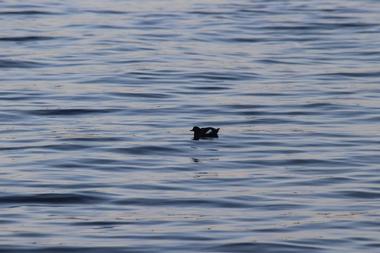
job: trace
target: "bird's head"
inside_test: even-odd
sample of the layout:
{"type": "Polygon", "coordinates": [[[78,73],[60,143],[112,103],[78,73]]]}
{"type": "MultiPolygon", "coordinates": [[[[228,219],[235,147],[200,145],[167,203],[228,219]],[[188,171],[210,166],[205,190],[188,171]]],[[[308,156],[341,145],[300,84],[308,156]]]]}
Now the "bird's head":
{"type": "Polygon", "coordinates": [[[197,126],[195,126],[189,131],[194,131],[195,132],[200,130],[201,129],[197,126]]]}

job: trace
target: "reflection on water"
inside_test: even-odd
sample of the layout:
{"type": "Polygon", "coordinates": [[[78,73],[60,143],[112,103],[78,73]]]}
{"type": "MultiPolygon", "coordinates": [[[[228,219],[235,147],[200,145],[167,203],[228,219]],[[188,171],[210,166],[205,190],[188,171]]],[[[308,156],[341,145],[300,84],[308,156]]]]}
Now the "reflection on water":
{"type": "Polygon", "coordinates": [[[0,142],[0,251],[9,252],[253,252],[373,252],[378,248],[380,136],[379,129],[380,110],[377,63],[380,59],[378,2],[372,1],[218,1],[72,1],[58,2],[34,0],[29,3],[0,1],[0,83],[0,142]],[[220,127],[219,138],[194,140],[190,130],[194,125],[220,127]]]}

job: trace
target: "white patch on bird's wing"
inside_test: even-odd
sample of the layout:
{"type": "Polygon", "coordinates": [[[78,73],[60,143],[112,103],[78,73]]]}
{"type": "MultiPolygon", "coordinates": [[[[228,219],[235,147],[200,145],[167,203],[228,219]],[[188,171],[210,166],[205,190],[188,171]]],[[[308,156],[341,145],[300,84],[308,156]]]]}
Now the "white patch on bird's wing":
{"type": "Polygon", "coordinates": [[[213,131],[210,129],[209,129],[205,132],[205,134],[209,134],[213,131]]]}

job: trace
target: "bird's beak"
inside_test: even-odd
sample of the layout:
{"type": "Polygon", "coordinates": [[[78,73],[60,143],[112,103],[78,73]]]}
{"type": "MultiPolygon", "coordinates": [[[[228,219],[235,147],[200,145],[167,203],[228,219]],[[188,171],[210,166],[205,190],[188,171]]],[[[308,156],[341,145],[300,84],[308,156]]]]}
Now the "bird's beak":
{"type": "Polygon", "coordinates": [[[195,130],[191,130],[189,131],[193,131],[195,130]]]}

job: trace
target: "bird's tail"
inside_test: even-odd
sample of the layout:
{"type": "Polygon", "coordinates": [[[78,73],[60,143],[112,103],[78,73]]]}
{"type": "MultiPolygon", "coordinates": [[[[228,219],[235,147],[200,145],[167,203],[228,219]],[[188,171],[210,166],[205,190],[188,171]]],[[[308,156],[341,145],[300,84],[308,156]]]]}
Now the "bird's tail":
{"type": "Polygon", "coordinates": [[[216,133],[218,133],[220,129],[221,128],[217,128],[215,132],[216,133]]]}

